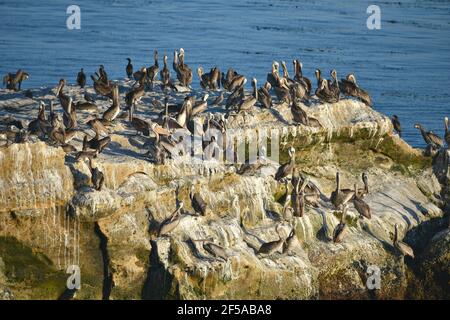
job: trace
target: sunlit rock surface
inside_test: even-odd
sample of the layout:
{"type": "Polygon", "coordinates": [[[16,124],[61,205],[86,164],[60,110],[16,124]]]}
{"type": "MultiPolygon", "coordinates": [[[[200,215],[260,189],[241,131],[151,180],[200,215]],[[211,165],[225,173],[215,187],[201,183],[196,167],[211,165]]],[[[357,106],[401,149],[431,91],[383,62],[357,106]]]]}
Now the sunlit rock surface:
{"type": "MultiPolygon", "coordinates": [[[[429,297],[449,298],[448,267],[450,263],[447,226],[442,218],[449,199],[448,158],[444,150],[432,161],[393,134],[389,118],[355,100],[343,100],[335,104],[313,104],[304,107],[308,115],[319,120],[323,129],[294,124],[288,105],[278,105],[270,110],[255,109],[249,114],[232,117],[228,124],[229,130],[252,145],[256,132],[280,133],[280,163],[287,162],[287,148],[296,147],[296,167],[318,185],[324,196],[318,208],[307,207],[305,217],[293,219],[284,215],[283,205],[276,201],[285,193],[284,184],[273,179],[277,166],[270,164],[252,175],[237,175],[236,170],[239,166],[212,160],[198,163],[168,161],[163,165],[155,165],[148,160],[144,146],[146,138],[136,135],[124,119],[117,121],[111,131],[112,142],[93,162],[105,175],[105,185],[100,192],[92,188],[86,161],[75,161],[74,156],[33,138],[29,142],[0,147],[0,299],[57,298],[65,289],[68,265],[79,265],[81,269],[81,288],[76,294],[76,299],[181,299],[396,299],[429,297]],[[362,187],[361,173],[368,172],[370,189],[365,199],[372,209],[372,220],[361,219],[351,204],[346,219],[349,232],[341,244],[335,244],[330,240],[341,215],[326,199],[334,189],[336,171],[341,172],[342,188],[362,187]],[[262,243],[278,240],[277,227],[284,238],[295,228],[296,237],[292,250],[287,253],[276,252],[269,256],[256,254],[262,243]],[[180,224],[168,235],[157,237],[160,223],[176,210],[176,197],[184,203],[180,224]],[[394,226],[398,223],[400,237],[415,249],[417,259],[403,258],[392,245],[394,226]],[[195,216],[188,193],[193,184],[208,204],[207,216],[195,216]],[[214,257],[203,248],[201,240],[209,239],[226,249],[227,260],[214,257]],[[371,265],[381,269],[381,287],[375,291],[367,289],[368,269],[371,265]]],[[[37,100],[25,98],[21,94],[0,90],[0,116],[11,114],[25,121],[33,120],[37,114],[37,100]]],[[[164,101],[159,88],[156,92],[146,93],[137,110],[137,117],[154,118],[163,110],[150,104],[153,100],[164,101]]],[[[53,100],[59,112],[59,103],[49,88],[33,89],[35,99],[53,100]]],[[[93,133],[84,123],[90,113],[82,111],[78,115],[80,128],[91,137],[93,133]]],[[[82,92],[73,85],[64,90],[76,100],[82,100],[82,92]]],[[[170,94],[170,103],[181,102],[185,93],[170,94]]],[[[72,142],[79,151],[84,134],[79,133],[72,142]]],[[[104,99],[97,99],[101,113],[111,104],[104,99]]],[[[122,98],[132,83],[120,82],[122,98]]],[[[210,107],[212,112],[224,112],[223,107],[210,107]]],[[[206,114],[201,114],[196,121],[203,123],[206,114]]],[[[85,90],[94,97],[93,88],[85,90]]],[[[211,92],[210,101],[219,93],[211,92]]]]}

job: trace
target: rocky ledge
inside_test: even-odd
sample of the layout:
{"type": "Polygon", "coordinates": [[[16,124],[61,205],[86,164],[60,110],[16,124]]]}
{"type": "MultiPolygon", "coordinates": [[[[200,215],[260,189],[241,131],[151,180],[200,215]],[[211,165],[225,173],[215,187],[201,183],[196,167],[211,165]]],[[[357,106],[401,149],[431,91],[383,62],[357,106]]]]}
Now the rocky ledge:
{"type": "MultiPolygon", "coordinates": [[[[101,192],[92,188],[89,169],[85,160],[76,161],[74,155],[31,137],[28,142],[8,144],[0,148],[0,299],[56,299],[65,291],[68,266],[78,265],[81,272],[81,287],[76,293],[76,299],[359,299],[450,298],[450,232],[445,215],[449,215],[449,150],[442,150],[432,159],[410,146],[393,133],[390,119],[355,100],[342,100],[334,104],[313,103],[304,107],[308,115],[319,120],[322,128],[294,124],[288,105],[277,105],[270,109],[254,109],[251,113],[230,118],[228,125],[248,145],[253,145],[255,133],[267,130],[279,136],[280,163],[286,162],[288,148],[294,146],[297,171],[317,185],[323,196],[316,207],[307,207],[303,217],[291,217],[280,200],[286,191],[284,185],[273,178],[278,166],[274,161],[248,175],[237,174],[238,165],[214,160],[196,162],[167,160],[165,164],[153,164],[145,154],[146,137],[136,136],[125,120],[118,120],[110,130],[111,144],[92,162],[105,174],[105,183],[101,192]],[[364,199],[372,209],[372,219],[360,218],[353,206],[349,206],[346,218],[348,232],[341,244],[331,241],[333,231],[343,213],[333,208],[328,199],[335,186],[336,171],[341,173],[341,186],[351,189],[356,182],[362,187],[361,174],[367,172],[369,179],[369,192],[364,199]],[[294,228],[295,237],[291,250],[264,255],[256,253],[262,244],[289,235],[294,228]],[[159,225],[175,211],[177,200],[184,203],[179,225],[167,235],[158,236],[159,225]],[[193,185],[209,206],[206,215],[195,215],[188,195],[193,185]],[[404,257],[394,247],[392,242],[395,223],[399,225],[399,238],[414,248],[415,258],[404,257]],[[211,255],[202,245],[202,238],[224,247],[225,258],[211,255]],[[380,270],[380,287],[366,286],[374,270],[380,270]]],[[[32,89],[33,99],[25,98],[19,93],[0,91],[0,115],[12,115],[26,122],[36,118],[38,100],[54,100],[57,112],[61,108],[50,88],[32,89]]],[[[163,101],[162,92],[145,93],[137,112],[138,117],[149,118],[155,117],[163,110],[151,101],[163,101]]],[[[92,135],[85,123],[89,112],[82,111],[78,115],[81,129],[92,135]]],[[[78,101],[84,93],[72,85],[65,89],[78,101]]],[[[96,99],[100,114],[110,103],[103,99],[96,99]]],[[[170,94],[170,102],[181,102],[185,94],[170,94]]],[[[79,133],[72,143],[80,150],[83,135],[79,133]]],[[[121,81],[119,90],[124,93],[131,84],[121,81]]],[[[223,107],[209,107],[206,112],[223,112],[223,107]]],[[[195,120],[203,124],[206,116],[203,112],[195,120]]],[[[92,87],[85,91],[94,96],[92,87]]],[[[211,92],[211,100],[217,93],[211,92]]]]}

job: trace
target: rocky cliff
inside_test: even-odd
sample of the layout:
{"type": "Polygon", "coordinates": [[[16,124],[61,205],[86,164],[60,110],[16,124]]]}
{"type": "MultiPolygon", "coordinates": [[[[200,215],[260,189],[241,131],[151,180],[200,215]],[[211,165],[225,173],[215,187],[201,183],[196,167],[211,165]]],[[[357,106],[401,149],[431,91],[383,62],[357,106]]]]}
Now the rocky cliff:
{"type": "MultiPolygon", "coordinates": [[[[292,146],[296,149],[296,168],[318,186],[323,195],[318,207],[308,207],[302,218],[288,216],[279,200],[285,192],[285,185],[274,180],[277,164],[271,163],[250,175],[237,174],[237,165],[210,160],[199,163],[167,161],[164,165],[152,164],[144,155],[142,137],[137,137],[124,120],[119,120],[111,131],[112,142],[93,162],[105,174],[105,186],[100,192],[92,189],[88,166],[83,160],[75,161],[74,156],[36,139],[0,147],[0,297],[5,299],[58,298],[65,290],[68,265],[79,265],[81,272],[81,289],[76,292],[76,299],[341,299],[450,298],[450,253],[448,224],[443,216],[449,212],[449,150],[443,150],[433,159],[424,156],[421,150],[413,149],[393,133],[390,119],[357,101],[344,100],[334,104],[314,104],[304,107],[309,115],[319,120],[323,127],[317,128],[294,124],[288,106],[279,105],[269,110],[256,109],[247,115],[233,117],[227,126],[251,145],[256,133],[265,130],[280,133],[280,163],[287,162],[287,149],[292,146]],[[351,189],[356,182],[362,187],[361,174],[367,171],[369,178],[369,193],[365,198],[372,211],[372,219],[362,219],[351,205],[346,218],[348,233],[341,244],[331,242],[332,233],[343,212],[333,209],[327,199],[335,187],[336,171],[341,173],[342,186],[351,189]],[[262,255],[256,253],[261,244],[278,239],[277,227],[281,236],[286,236],[295,228],[295,240],[291,252],[262,255]],[[176,200],[184,202],[180,223],[169,235],[157,236],[158,226],[176,209],[176,200]],[[415,250],[416,259],[404,258],[392,245],[394,224],[399,224],[400,237],[415,250]],[[195,215],[188,196],[192,185],[209,204],[206,216],[195,215]],[[201,239],[207,239],[225,248],[227,259],[214,257],[202,247],[201,239]],[[366,283],[374,267],[380,270],[381,280],[379,289],[370,290],[366,283]]],[[[13,114],[27,121],[36,117],[37,101],[2,91],[0,97],[0,114],[13,114]]],[[[156,116],[161,110],[149,106],[153,99],[163,99],[156,93],[146,93],[138,112],[141,117],[156,116]]],[[[56,100],[48,89],[33,90],[37,99],[56,100]]],[[[78,98],[82,94],[74,87],[68,87],[70,94],[78,98]]],[[[184,95],[175,93],[170,99],[178,102],[184,95]]],[[[109,106],[107,101],[97,100],[100,109],[109,106]]],[[[83,134],[73,140],[79,149],[83,134]]],[[[87,117],[86,112],[80,112],[79,118],[87,117]]],[[[204,114],[197,120],[203,122],[204,114]]]]}

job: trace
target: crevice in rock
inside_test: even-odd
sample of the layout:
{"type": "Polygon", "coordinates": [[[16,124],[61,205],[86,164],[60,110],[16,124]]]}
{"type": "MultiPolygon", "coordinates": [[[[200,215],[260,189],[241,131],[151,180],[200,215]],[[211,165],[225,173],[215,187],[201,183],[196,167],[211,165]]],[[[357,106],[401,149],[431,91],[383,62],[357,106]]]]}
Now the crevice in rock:
{"type": "Polygon", "coordinates": [[[171,273],[167,271],[166,267],[160,259],[158,252],[158,245],[157,241],[150,241],[151,245],[148,274],[142,291],[142,298],[150,300],[171,299],[179,299],[179,291],[177,286],[175,293],[171,291],[174,279],[174,277],[171,273]]]}
{"type": "Polygon", "coordinates": [[[109,300],[109,299],[113,285],[113,275],[111,271],[110,264],[110,260],[107,248],[108,240],[104,233],[101,230],[99,224],[95,222],[94,230],[95,234],[99,237],[100,243],[99,247],[101,251],[102,255],[103,263],[103,276],[102,299],[105,300],[109,300]]]}

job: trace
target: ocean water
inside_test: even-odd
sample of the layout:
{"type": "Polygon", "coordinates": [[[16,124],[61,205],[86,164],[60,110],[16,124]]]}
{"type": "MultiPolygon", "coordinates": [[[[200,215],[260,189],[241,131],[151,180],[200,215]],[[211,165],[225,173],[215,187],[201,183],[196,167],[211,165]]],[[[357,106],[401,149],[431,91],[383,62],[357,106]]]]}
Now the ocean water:
{"type": "MultiPolygon", "coordinates": [[[[414,146],[423,146],[422,138],[413,125],[418,121],[428,129],[443,135],[443,117],[450,114],[450,1],[428,0],[388,1],[342,0],[307,1],[285,0],[229,0],[225,1],[211,0],[172,1],[156,0],[40,0],[0,0],[0,10],[3,21],[0,25],[0,73],[12,72],[21,67],[32,75],[23,88],[55,85],[61,77],[73,82],[81,66],[90,74],[103,63],[111,78],[124,78],[126,58],[130,56],[136,68],[153,64],[153,50],[168,54],[171,67],[173,50],[182,47],[186,50],[186,63],[193,67],[201,65],[206,69],[216,65],[225,71],[231,66],[248,77],[256,77],[260,83],[264,81],[273,60],[285,60],[292,74],[292,59],[299,58],[303,62],[305,75],[314,78],[314,69],[319,68],[327,75],[333,67],[338,71],[338,78],[354,71],[360,85],[372,94],[376,109],[388,115],[397,114],[401,120],[405,139],[414,146]],[[68,30],[66,26],[66,8],[74,3],[81,8],[81,30],[68,30]],[[381,10],[381,30],[370,30],[366,27],[367,7],[371,4],[378,4],[381,10]]],[[[198,79],[194,77],[194,86],[198,86],[198,79]]]]}

